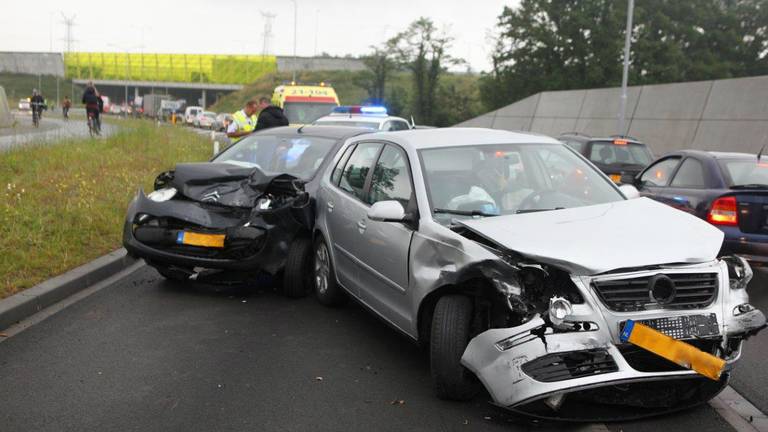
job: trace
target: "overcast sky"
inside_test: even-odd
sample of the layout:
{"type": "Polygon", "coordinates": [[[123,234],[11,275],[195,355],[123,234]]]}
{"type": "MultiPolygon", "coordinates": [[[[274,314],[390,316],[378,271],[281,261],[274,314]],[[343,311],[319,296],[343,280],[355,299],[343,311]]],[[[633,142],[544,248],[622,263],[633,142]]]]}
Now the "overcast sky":
{"type": "MultiPolygon", "coordinates": [[[[294,6],[292,0],[185,0],[181,1],[139,0],[122,1],[104,0],[98,2],[81,0],[37,0],[22,8],[17,0],[12,7],[5,7],[0,18],[0,51],[63,51],[65,31],[61,15],[75,16],[74,37],[76,41],[74,49],[81,51],[117,51],[175,53],[238,53],[261,54],[263,45],[264,19],[261,12],[274,14],[270,52],[279,55],[292,55],[294,6]]],[[[431,17],[437,25],[446,28],[455,39],[452,54],[468,60],[474,70],[488,70],[490,66],[488,57],[493,47],[487,35],[495,29],[496,20],[505,5],[516,5],[518,0],[382,0],[296,0],[298,4],[297,54],[302,57],[324,52],[334,55],[365,54],[369,46],[380,42],[406,28],[408,24],[421,16],[431,17]]]]}

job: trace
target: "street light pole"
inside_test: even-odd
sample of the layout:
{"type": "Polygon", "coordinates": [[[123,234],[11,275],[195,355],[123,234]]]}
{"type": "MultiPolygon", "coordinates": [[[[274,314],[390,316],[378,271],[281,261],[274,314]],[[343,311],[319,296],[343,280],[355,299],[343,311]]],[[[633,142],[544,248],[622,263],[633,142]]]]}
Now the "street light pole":
{"type": "Polygon", "coordinates": [[[618,130],[620,135],[625,135],[625,120],[627,100],[627,91],[628,79],[629,63],[632,29],[633,14],[634,4],[634,0],[628,0],[627,19],[625,34],[625,40],[623,64],[622,86],[621,91],[620,110],[618,122],[618,130]]]}
{"type": "Polygon", "coordinates": [[[294,4],[294,29],[293,52],[293,57],[294,61],[293,72],[293,77],[292,81],[295,82],[296,80],[296,69],[298,64],[297,59],[297,30],[298,0],[292,0],[294,4]]]}

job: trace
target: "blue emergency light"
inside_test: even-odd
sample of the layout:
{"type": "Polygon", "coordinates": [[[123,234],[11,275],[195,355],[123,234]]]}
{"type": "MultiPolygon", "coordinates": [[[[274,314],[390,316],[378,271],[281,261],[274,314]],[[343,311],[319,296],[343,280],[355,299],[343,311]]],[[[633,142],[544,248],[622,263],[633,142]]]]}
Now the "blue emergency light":
{"type": "Polygon", "coordinates": [[[387,111],[386,107],[382,106],[339,106],[334,108],[332,112],[335,114],[351,114],[374,115],[387,115],[387,111]]]}

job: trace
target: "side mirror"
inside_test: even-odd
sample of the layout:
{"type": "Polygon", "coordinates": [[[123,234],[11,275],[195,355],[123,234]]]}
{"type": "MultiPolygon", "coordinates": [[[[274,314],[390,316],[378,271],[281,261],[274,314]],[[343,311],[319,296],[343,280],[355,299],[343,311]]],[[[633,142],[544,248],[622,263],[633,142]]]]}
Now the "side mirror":
{"type": "Polygon", "coordinates": [[[628,199],[633,199],[641,197],[639,192],[635,186],[630,184],[624,184],[619,186],[619,188],[623,195],[628,199]]]}
{"type": "Polygon", "coordinates": [[[394,200],[389,200],[387,201],[381,201],[374,203],[368,211],[367,215],[368,219],[375,221],[388,222],[401,222],[405,220],[405,212],[401,203],[394,200]]]}

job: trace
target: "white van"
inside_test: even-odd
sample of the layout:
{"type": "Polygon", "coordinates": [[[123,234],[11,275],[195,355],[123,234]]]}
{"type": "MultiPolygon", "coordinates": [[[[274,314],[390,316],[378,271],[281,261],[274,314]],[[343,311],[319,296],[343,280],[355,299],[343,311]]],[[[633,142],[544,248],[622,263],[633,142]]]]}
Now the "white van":
{"type": "Polygon", "coordinates": [[[205,110],[199,106],[188,106],[185,111],[185,117],[184,117],[186,125],[193,125],[194,121],[198,114],[202,113],[205,110]]]}

